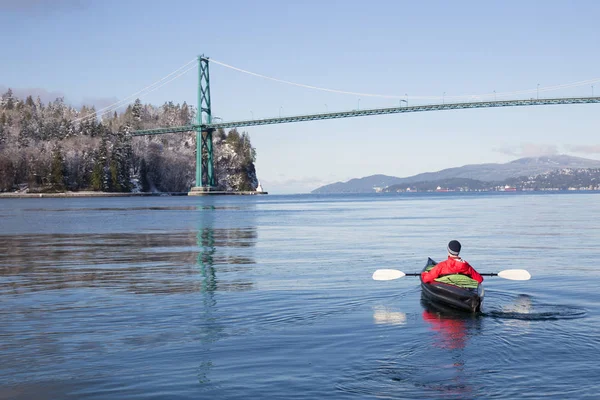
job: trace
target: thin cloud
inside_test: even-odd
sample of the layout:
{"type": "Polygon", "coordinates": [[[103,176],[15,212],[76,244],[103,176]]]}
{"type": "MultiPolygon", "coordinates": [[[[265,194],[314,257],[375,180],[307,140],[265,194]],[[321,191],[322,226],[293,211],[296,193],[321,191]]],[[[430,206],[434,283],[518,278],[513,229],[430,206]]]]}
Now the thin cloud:
{"type": "Polygon", "coordinates": [[[551,155],[555,155],[559,153],[557,145],[543,144],[526,143],[521,146],[521,152],[524,157],[533,157],[551,155]]]}
{"type": "Polygon", "coordinates": [[[513,146],[503,146],[501,147],[493,148],[493,151],[496,152],[512,156],[516,156],[517,154],[517,147],[513,146]]]}
{"type": "Polygon", "coordinates": [[[600,154],[600,144],[598,145],[571,145],[567,146],[567,149],[571,152],[575,153],[590,154],[600,154]]]}
{"type": "Polygon", "coordinates": [[[498,148],[494,148],[493,150],[500,153],[518,157],[538,157],[543,156],[554,155],[559,154],[558,146],[550,144],[524,143],[516,146],[503,146],[498,148]]]}

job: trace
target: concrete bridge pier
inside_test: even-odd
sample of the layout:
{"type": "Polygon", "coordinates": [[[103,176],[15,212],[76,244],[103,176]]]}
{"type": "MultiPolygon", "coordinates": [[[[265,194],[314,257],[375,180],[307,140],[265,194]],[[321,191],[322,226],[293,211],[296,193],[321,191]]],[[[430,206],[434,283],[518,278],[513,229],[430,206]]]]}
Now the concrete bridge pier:
{"type": "Polygon", "coordinates": [[[200,196],[212,194],[217,194],[218,191],[214,187],[206,186],[194,186],[196,187],[192,187],[188,193],[188,196],[200,196]]]}

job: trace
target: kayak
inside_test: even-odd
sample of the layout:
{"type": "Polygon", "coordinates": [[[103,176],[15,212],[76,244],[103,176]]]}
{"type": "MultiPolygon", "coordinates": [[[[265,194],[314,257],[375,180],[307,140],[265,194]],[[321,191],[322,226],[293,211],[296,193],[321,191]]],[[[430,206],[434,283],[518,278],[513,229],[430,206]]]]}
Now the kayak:
{"type": "MultiPolygon", "coordinates": [[[[431,283],[425,283],[421,280],[422,298],[427,301],[465,311],[472,312],[480,312],[484,296],[484,291],[483,286],[473,279],[465,275],[459,274],[441,276],[431,283]]],[[[437,263],[429,257],[427,263],[422,271],[427,271],[434,267],[437,263]]]]}

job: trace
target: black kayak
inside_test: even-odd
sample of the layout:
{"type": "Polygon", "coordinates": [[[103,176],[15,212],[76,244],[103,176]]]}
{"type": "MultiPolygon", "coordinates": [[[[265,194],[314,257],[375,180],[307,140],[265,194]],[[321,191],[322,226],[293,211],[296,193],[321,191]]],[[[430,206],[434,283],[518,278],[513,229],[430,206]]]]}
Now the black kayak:
{"type": "MultiPolygon", "coordinates": [[[[481,305],[483,301],[484,293],[483,285],[467,276],[458,274],[442,276],[431,283],[425,283],[421,280],[422,298],[427,301],[465,311],[472,312],[477,312],[481,311],[481,305]]],[[[429,258],[423,271],[427,271],[437,264],[433,259],[429,258]]]]}

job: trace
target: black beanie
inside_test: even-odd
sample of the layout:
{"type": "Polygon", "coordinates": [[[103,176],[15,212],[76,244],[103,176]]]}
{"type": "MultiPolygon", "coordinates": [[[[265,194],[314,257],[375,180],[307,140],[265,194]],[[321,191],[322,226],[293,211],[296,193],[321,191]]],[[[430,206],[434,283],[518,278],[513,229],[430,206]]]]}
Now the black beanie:
{"type": "Polygon", "coordinates": [[[448,253],[455,256],[458,256],[461,250],[461,245],[458,241],[454,240],[453,240],[449,242],[448,247],[448,253]]]}

